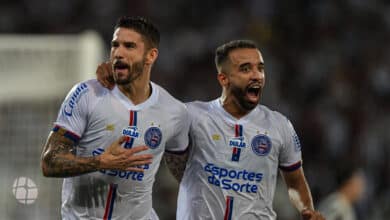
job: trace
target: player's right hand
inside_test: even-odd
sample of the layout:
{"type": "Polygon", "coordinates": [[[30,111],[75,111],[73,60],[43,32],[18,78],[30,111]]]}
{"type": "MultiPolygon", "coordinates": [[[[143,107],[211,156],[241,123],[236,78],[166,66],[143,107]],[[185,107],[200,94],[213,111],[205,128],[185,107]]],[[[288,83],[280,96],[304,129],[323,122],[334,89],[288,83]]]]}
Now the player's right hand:
{"type": "Polygon", "coordinates": [[[100,169],[107,169],[127,171],[144,172],[140,165],[150,164],[152,162],[153,154],[137,154],[139,153],[148,149],[150,149],[146,146],[137,146],[130,149],[123,148],[122,145],[125,142],[126,138],[125,136],[121,136],[120,138],[115,141],[106,149],[104,153],[99,156],[100,165],[100,169]]]}
{"type": "Polygon", "coordinates": [[[113,89],[115,84],[113,76],[112,63],[108,61],[108,62],[101,63],[97,68],[96,71],[97,80],[101,83],[103,87],[110,89],[110,90],[113,89]]]}
{"type": "Polygon", "coordinates": [[[317,211],[313,210],[306,209],[301,212],[302,218],[304,220],[325,220],[325,219],[322,215],[322,214],[317,211]]]}

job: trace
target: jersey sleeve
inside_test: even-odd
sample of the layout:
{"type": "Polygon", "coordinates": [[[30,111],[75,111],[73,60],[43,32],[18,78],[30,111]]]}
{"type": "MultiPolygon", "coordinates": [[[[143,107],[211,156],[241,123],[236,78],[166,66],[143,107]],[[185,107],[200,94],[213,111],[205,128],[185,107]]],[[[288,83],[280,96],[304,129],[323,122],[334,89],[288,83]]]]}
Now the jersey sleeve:
{"type": "Polygon", "coordinates": [[[170,153],[175,153],[177,154],[184,153],[187,149],[189,141],[188,142],[189,137],[188,137],[190,121],[189,120],[188,111],[186,106],[184,106],[183,109],[176,119],[176,124],[174,134],[168,141],[167,139],[166,147],[166,151],[170,153]]]}
{"type": "Polygon", "coordinates": [[[59,111],[57,119],[53,131],[56,131],[56,129],[62,128],[66,130],[69,138],[73,139],[74,141],[78,141],[81,137],[85,129],[87,124],[88,108],[88,94],[89,88],[86,83],[82,82],[83,83],[76,84],[70,91],[63,102],[59,111]]]}
{"type": "Polygon", "coordinates": [[[284,171],[293,171],[301,167],[302,164],[301,147],[299,139],[295,131],[293,126],[290,121],[286,118],[285,117],[286,122],[284,127],[282,129],[283,144],[279,158],[279,168],[284,171]]]}

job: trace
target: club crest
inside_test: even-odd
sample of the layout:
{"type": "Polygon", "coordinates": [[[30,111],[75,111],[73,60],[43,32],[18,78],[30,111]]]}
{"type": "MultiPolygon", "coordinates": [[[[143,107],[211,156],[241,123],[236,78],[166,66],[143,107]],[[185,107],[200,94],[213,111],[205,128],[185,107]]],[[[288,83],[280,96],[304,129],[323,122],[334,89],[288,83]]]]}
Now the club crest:
{"type": "Polygon", "coordinates": [[[251,146],[252,150],[256,155],[260,156],[264,156],[268,155],[271,149],[272,145],[270,138],[268,136],[261,134],[259,134],[254,137],[251,142],[251,146]]]}
{"type": "Polygon", "coordinates": [[[157,148],[160,144],[162,139],[162,133],[160,129],[161,128],[155,127],[149,127],[145,133],[144,138],[145,143],[149,148],[153,149],[157,148]]]}

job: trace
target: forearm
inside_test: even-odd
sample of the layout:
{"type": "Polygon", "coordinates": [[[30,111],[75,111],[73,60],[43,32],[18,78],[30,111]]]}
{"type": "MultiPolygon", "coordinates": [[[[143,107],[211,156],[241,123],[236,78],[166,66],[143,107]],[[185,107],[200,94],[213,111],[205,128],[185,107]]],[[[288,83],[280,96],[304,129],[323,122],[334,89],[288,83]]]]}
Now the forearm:
{"type": "Polygon", "coordinates": [[[42,165],[43,175],[47,177],[70,177],[96,171],[99,169],[99,161],[97,157],[77,157],[73,155],[69,154],[52,154],[50,152],[42,158],[42,165]]]}
{"type": "Polygon", "coordinates": [[[307,184],[303,184],[301,185],[296,187],[292,186],[288,187],[288,191],[289,197],[292,202],[299,212],[303,212],[302,211],[307,209],[312,210],[314,210],[314,208],[311,194],[307,184]]]}
{"type": "Polygon", "coordinates": [[[289,197],[294,206],[298,209],[299,213],[306,209],[313,210],[314,210],[313,202],[310,190],[304,175],[303,172],[302,168],[298,169],[300,170],[293,171],[292,173],[287,172],[283,172],[283,175],[288,188],[288,191],[289,197]]]}
{"type": "Polygon", "coordinates": [[[75,154],[75,147],[73,142],[65,137],[53,131],[50,135],[42,153],[41,160],[42,171],[44,176],[51,177],[68,177],[75,176],[99,170],[100,165],[100,161],[98,156],[94,157],[77,157],[75,154]]]}
{"type": "Polygon", "coordinates": [[[165,162],[168,168],[177,181],[180,183],[184,173],[186,166],[186,165],[188,158],[189,152],[188,149],[185,153],[181,154],[176,154],[165,152],[164,157],[165,162]]]}

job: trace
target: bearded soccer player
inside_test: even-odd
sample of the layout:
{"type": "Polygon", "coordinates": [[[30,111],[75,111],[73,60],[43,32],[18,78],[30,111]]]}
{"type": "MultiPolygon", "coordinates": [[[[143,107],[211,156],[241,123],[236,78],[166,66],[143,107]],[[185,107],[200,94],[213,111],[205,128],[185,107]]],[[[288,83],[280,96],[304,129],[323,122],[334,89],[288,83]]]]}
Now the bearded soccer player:
{"type": "MultiPolygon", "coordinates": [[[[226,43],[217,49],[215,60],[218,72],[217,78],[222,88],[222,96],[209,102],[192,102],[187,104],[191,120],[190,131],[190,152],[186,168],[180,186],[178,202],[177,219],[186,220],[201,220],[205,219],[226,220],[239,219],[252,220],[264,220],[277,219],[272,206],[278,171],[280,169],[288,188],[290,198],[298,209],[304,219],[323,219],[320,213],[314,210],[310,191],[302,168],[301,147],[297,136],[292,125],[288,119],[279,113],[259,104],[261,95],[265,82],[264,61],[262,55],[254,42],[245,40],[239,40],[226,43]]],[[[177,166],[178,161],[168,160],[170,167],[177,166]]],[[[180,178],[180,172],[175,175],[180,178]]]]}
{"type": "Polygon", "coordinates": [[[113,36],[111,48],[110,61],[112,65],[114,82],[112,90],[105,88],[96,80],[91,80],[79,83],[71,90],[63,103],[54,127],[43,150],[41,162],[43,174],[49,177],[65,177],[62,190],[62,206],[61,211],[63,219],[133,219],[142,220],[159,219],[152,208],[152,187],[163,153],[169,151],[179,155],[185,151],[188,145],[188,113],[184,104],[175,99],[165,90],[156,84],[150,81],[151,69],[158,55],[159,32],[155,26],[143,17],[122,17],[117,22],[113,36]]]}

